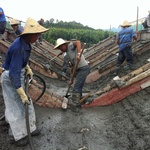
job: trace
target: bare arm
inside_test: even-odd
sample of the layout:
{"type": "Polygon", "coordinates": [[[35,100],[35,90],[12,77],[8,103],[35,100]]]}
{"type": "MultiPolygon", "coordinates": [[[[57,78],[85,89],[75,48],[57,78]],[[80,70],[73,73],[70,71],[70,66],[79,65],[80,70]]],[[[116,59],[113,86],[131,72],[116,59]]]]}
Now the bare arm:
{"type": "Polygon", "coordinates": [[[81,43],[78,39],[77,41],[73,41],[73,42],[77,49],[78,53],[81,53],[81,43]]]}
{"type": "Polygon", "coordinates": [[[116,42],[119,46],[120,39],[119,41],[119,38],[117,38],[116,42]]]}
{"type": "Polygon", "coordinates": [[[76,46],[77,52],[77,59],[80,60],[81,58],[80,59],[81,49],[81,43],[78,39],[77,41],[73,41],[74,45],[76,46]]]}
{"type": "Polygon", "coordinates": [[[133,39],[136,40],[138,39],[138,32],[136,32],[135,37],[134,35],[133,39]]]}

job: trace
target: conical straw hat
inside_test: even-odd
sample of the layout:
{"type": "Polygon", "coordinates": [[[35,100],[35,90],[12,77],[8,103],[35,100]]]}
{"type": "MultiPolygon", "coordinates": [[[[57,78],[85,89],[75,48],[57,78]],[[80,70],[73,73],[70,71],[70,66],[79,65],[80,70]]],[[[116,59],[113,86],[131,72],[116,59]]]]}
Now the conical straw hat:
{"type": "Polygon", "coordinates": [[[120,24],[121,27],[127,27],[131,26],[131,25],[126,19],[121,26],[120,24]]]}
{"type": "Polygon", "coordinates": [[[26,34],[27,34],[42,33],[47,31],[48,30],[50,29],[47,29],[42,26],[35,20],[29,17],[26,22],[24,28],[24,29],[21,35],[19,36],[26,34]]]}
{"type": "Polygon", "coordinates": [[[13,19],[10,21],[10,25],[17,25],[21,23],[17,20],[17,19],[13,19]]]}

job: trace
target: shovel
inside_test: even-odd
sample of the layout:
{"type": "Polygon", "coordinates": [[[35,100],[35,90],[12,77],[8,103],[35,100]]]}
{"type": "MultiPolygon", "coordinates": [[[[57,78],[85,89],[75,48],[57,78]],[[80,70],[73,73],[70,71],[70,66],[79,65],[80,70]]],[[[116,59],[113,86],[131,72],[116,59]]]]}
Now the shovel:
{"type": "MultiPolygon", "coordinates": [[[[71,85],[70,83],[68,86],[67,92],[66,90],[66,96],[65,94],[64,99],[62,104],[62,108],[65,109],[67,108],[68,98],[70,95],[68,95],[71,85]]],[[[80,60],[77,60],[77,61],[74,67],[71,79],[71,81],[74,81],[74,79],[78,65],[80,60]]],[[[86,44],[84,42],[84,45],[82,49],[80,55],[80,59],[82,55],[86,44]]]]}
{"type": "Polygon", "coordinates": [[[51,70],[55,72],[54,68],[52,64],[53,59],[54,60],[61,55],[62,55],[62,52],[60,53],[59,54],[54,56],[53,58],[49,59],[47,55],[46,56],[48,62],[49,63],[44,66],[46,70],[51,70]]]}
{"type": "Polygon", "coordinates": [[[62,52],[60,53],[54,57],[49,60],[49,63],[51,63],[51,61],[60,56],[61,54],[62,56],[62,52]]]}

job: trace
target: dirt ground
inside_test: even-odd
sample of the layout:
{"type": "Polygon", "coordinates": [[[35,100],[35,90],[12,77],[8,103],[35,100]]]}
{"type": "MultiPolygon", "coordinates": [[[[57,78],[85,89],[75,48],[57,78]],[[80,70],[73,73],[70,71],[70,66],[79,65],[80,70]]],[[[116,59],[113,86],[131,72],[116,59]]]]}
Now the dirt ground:
{"type": "MultiPolygon", "coordinates": [[[[41,131],[41,135],[37,137],[32,137],[33,141],[35,150],[149,150],[150,148],[150,87],[147,88],[132,95],[119,102],[112,105],[100,107],[82,108],[78,114],[73,112],[69,109],[65,111],[65,110],[53,108],[48,108],[42,107],[35,105],[36,114],[37,118],[37,126],[41,131]]],[[[0,150],[31,150],[29,145],[23,148],[19,148],[15,146],[9,142],[8,131],[9,126],[5,125],[6,126],[0,126],[0,150]]],[[[67,82],[44,78],[46,82],[47,87],[59,94],[63,95],[66,91],[67,87],[67,82]]],[[[96,91],[107,85],[111,80],[115,76],[113,72],[107,76],[103,77],[97,81],[91,84],[85,84],[84,90],[89,90],[93,89],[96,91]]],[[[148,58],[150,58],[150,53],[146,52],[134,60],[134,67],[137,68],[142,65],[146,63],[148,58]]],[[[0,91],[0,117],[4,114],[4,106],[2,94],[0,91]]],[[[122,70],[120,73],[120,77],[128,73],[122,70]]]]}

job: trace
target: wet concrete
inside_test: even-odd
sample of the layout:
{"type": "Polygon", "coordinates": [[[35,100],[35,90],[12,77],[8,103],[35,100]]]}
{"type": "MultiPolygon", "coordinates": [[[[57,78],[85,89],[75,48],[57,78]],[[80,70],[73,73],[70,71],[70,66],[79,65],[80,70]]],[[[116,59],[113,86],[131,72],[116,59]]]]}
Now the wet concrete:
{"type": "MultiPolygon", "coordinates": [[[[145,89],[132,95],[118,103],[109,106],[88,108],[84,109],[82,108],[79,113],[74,113],[69,109],[65,111],[65,110],[53,108],[48,108],[42,107],[35,105],[35,107],[37,118],[37,126],[41,131],[41,135],[33,138],[34,146],[36,150],[76,150],[80,149],[97,150],[146,150],[150,149],[150,118],[150,103],[149,94],[150,88],[145,89]]],[[[9,144],[9,140],[7,132],[8,127],[0,127],[0,141],[1,145],[0,148],[3,150],[31,150],[29,145],[23,148],[17,148],[16,146],[9,144]]],[[[1,105],[2,108],[2,102],[1,105]]]]}

